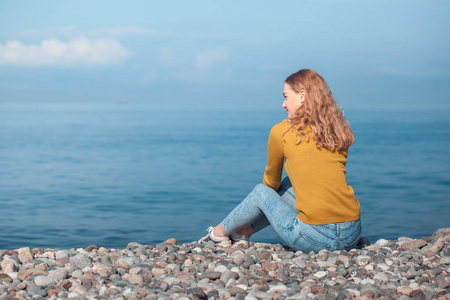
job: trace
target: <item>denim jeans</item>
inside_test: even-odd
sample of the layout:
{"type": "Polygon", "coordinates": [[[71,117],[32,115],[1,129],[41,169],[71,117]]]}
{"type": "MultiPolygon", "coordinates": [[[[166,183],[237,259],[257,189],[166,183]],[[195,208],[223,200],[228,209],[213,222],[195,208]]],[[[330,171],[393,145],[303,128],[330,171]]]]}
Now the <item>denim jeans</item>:
{"type": "Polygon", "coordinates": [[[271,224],[281,239],[293,250],[300,250],[306,253],[312,251],[317,252],[323,249],[334,250],[351,249],[356,248],[361,232],[361,224],[360,220],[320,225],[312,225],[303,223],[297,216],[298,211],[295,207],[296,201],[291,183],[287,176],[282,181],[278,192],[263,184],[258,184],[250,194],[224,219],[223,224],[225,231],[230,234],[250,224],[255,232],[256,232],[271,224]]]}

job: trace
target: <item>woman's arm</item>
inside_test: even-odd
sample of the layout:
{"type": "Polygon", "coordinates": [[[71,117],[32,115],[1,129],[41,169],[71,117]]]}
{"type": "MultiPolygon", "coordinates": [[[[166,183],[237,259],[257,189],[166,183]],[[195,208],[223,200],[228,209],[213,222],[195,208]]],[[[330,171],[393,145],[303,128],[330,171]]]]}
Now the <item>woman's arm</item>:
{"type": "Polygon", "coordinates": [[[281,180],[284,160],[283,141],[282,136],[284,131],[282,127],[282,123],[281,123],[274,126],[271,130],[269,135],[268,146],[268,161],[263,178],[263,184],[272,188],[275,190],[278,190],[281,180]]]}

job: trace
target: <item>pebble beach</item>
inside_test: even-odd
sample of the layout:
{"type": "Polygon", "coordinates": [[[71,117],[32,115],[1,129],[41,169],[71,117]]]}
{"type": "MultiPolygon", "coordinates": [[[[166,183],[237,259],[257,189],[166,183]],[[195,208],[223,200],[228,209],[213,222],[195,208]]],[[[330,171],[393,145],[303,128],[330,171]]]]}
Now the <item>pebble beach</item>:
{"type": "Polygon", "coordinates": [[[93,245],[86,248],[60,249],[31,249],[27,247],[13,250],[0,250],[0,299],[141,299],[354,299],[450,299],[450,228],[443,228],[436,231],[432,236],[419,239],[401,237],[396,240],[381,239],[363,248],[346,251],[331,251],[323,250],[318,253],[293,252],[282,245],[251,242],[247,245],[236,245],[226,248],[217,247],[213,242],[195,242],[178,245],[176,240],[171,238],[162,243],[154,245],[144,245],[133,242],[123,249],[109,249],[93,245]]]}

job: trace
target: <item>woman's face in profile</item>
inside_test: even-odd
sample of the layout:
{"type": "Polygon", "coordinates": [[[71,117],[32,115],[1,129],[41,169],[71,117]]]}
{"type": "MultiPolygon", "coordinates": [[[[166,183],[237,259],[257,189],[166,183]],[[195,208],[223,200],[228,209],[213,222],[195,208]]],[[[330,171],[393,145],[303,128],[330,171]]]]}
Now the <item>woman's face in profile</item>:
{"type": "Polygon", "coordinates": [[[287,110],[286,111],[288,116],[288,119],[293,119],[295,116],[297,109],[301,106],[304,101],[305,97],[305,93],[303,89],[299,93],[293,90],[291,86],[289,84],[285,83],[283,93],[283,95],[285,99],[282,107],[287,110]]]}

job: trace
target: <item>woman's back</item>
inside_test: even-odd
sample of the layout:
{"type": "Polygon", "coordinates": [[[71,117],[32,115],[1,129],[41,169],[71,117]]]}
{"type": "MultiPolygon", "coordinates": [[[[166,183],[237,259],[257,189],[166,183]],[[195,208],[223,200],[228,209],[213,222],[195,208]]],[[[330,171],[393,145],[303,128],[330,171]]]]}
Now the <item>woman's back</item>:
{"type": "MultiPolygon", "coordinates": [[[[298,133],[289,129],[289,121],[285,120],[274,126],[271,131],[268,144],[269,150],[268,164],[263,178],[263,183],[275,189],[282,172],[283,162],[281,158],[285,159],[284,167],[294,189],[295,196],[297,200],[296,207],[299,212],[298,217],[303,222],[316,225],[357,220],[360,216],[360,206],[354,194],[352,187],[347,184],[345,170],[347,150],[331,151],[324,148],[319,149],[311,138],[298,144],[298,133]]],[[[307,127],[306,133],[311,137],[311,129],[307,127]]]]}

